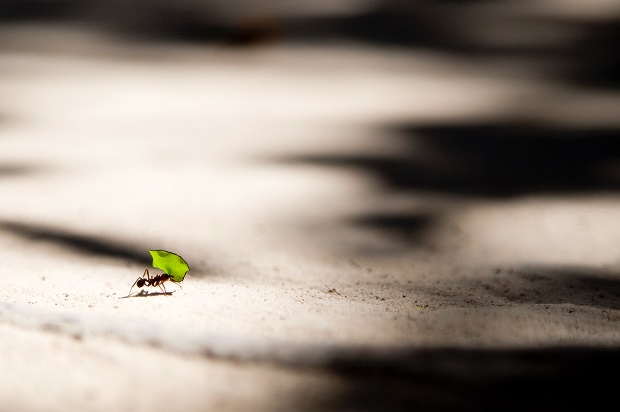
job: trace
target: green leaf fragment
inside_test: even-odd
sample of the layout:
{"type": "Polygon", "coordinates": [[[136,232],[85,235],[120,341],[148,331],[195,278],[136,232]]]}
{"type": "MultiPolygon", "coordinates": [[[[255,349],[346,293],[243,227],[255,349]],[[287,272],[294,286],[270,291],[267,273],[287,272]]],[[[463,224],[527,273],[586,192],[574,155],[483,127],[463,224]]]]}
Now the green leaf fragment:
{"type": "Polygon", "coordinates": [[[190,269],[188,265],[182,257],[174,253],[163,250],[150,250],[153,260],[152,266],[162,270],[171,277],[172,280],[176,282],[182,282],[186,274],[190,269]]]}

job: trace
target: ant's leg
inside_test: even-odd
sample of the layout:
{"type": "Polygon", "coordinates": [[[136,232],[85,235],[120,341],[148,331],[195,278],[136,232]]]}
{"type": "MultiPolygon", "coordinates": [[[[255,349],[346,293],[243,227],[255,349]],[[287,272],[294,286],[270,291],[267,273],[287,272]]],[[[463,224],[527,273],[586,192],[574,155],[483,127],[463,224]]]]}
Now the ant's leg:
{"type": "MultiPolygon", "coordinates": [[[[127,297],[130,296],[132,290],[135,285],[142,280],[143,282],[143,284],[149,285],[149,282],[151,278],[147,268],[144,272],[142,276],[143,277],[138,277],[130,289],[129,293],[128,293],[127,297]]],[[[142,287],[144,285],[139,285],[139,287],[142,287]]]]}
{"type": "Polygon", "coordinates": [[[162,289],[164,294],[167,295],[167,291],[164,284],[165,281],[162,281],[159,285],[160,289],[162,289]]]}
{"type": "Polygon", "coordinates": [[[182,290],[182,286],[181,286],[180,282],[170,281],[177,286],[182,290]]]}
{"type": "Polygon", "coordinates": [[[157,286],[157,281],[156,276],[151,276],[147,268],[145,271],[143,275],[144,283],[145,286],[153,287],[157,286]]]}
{"type": "Polygon", "coordinates": [[[136,279],[136,280],[131,287],[129,292],[127,296],[128,298],[131,294],[131,292],[133,288],[142,278],[140,277],[136,279]]]}

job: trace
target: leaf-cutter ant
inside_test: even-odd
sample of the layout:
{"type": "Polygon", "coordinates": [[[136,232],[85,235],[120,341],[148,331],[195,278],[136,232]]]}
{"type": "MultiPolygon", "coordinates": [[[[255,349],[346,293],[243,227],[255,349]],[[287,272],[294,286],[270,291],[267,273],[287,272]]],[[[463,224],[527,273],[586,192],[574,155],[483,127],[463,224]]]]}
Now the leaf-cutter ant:
{"type": "Polygon", "coordinates": [[[169,281],[177,285],[182,288],[179,282],[174,281],[171,276],[165,273],[159,274],[161,275],[151,276],[148,269],[145,270],[142,276],[137,278],[130,290],[127,297],[129,297],[134,286],[141,288],[145,286],[155,287],[159,287],[163,292],[166,296],[168,293],[165,287],[164,282],[169,281]]]}

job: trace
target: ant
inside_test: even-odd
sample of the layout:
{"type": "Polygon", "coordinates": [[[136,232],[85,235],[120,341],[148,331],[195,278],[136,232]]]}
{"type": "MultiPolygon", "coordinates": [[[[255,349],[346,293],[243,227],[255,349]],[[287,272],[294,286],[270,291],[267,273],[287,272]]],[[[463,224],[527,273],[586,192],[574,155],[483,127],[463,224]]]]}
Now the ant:
{"type": "Polygon", "coordinates": [[[130,289],[130,291],[126,297],[129,297],[134,286],[141,288],[145,286],[157,287],[158,286],[164,293],[166,296],[168,294],[165,287],[164,283],[167,281],[174,283],[181,287],[179,282],[174,281],[169,275],[165,273],[155,276],[150,276],[148,269],[145,270],[142,276],[138,277],[130,289]]]}

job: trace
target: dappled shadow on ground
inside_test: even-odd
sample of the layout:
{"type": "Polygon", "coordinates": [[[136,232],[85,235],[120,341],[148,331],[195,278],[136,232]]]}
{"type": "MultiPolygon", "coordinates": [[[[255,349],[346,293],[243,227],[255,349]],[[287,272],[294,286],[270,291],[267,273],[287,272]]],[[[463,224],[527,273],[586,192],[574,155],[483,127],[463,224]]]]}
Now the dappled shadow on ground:
{"type": "Polygon", "coordinates": [[[421,349],[396,349],[375,354],[370,351],[350,352],[342,356],[335,356],[326,370],[338,377],[344,389],[337,390],[306,406],[305,410],[422,411],[503,411],[598,410],[617,403],[614,377],[620,366],[620,348],[554,347],[534,349],[498,349],[494,350],[449,348],[421,349]]]}

